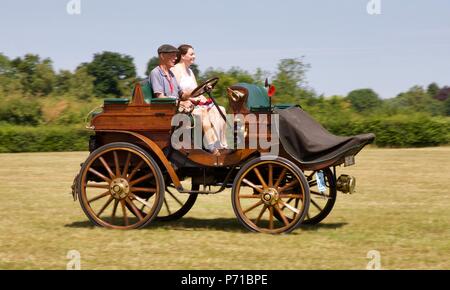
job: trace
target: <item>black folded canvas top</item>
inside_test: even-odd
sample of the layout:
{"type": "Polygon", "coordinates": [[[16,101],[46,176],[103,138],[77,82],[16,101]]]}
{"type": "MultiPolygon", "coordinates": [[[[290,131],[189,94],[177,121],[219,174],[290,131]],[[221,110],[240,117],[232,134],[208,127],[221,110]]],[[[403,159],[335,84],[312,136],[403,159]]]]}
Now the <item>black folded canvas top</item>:
{"type": "Polygon", "coordinates": [[[278,132],[280,140],[285,150],[294,158],[301,162],[306,162],[323,161],[332,158],[338,154],[343,154],[348,151],[355,148],[361,147],[373,141],[376,135],[370,133],[347,137],[337,136],[332,134],[323,127],[320,123],[316,121],[308,114],[299,107],[291,107],[286,109],[275,109],[274,112],[279,114],[279,127],[278,132]]]}

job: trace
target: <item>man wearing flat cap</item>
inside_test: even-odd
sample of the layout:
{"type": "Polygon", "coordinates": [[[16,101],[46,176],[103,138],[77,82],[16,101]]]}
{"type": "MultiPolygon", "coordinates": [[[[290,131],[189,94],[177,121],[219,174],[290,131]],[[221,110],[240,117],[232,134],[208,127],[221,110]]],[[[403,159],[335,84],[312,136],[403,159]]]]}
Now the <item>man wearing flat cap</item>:
{"type": "Polygon", "coordinates": [[[189,94],[183,94],[182,90],[180,89],[175,76],[170,69],[174,66],[177,58],[178,49],[173,46],[168,44],[164,44],[158,48],[159,66],[155,67],[151,72],[149,77],[151,82],[155,98],[178,98],[184,101],[189,99],[189,94]]]}

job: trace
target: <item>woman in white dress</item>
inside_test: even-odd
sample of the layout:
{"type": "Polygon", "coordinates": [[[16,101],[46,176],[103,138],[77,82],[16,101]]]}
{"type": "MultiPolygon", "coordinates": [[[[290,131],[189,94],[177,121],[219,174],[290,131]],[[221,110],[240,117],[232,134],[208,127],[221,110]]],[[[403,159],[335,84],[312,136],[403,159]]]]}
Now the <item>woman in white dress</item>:
{"type": "MultiPolygon", "coordinates": [[[[191,101],[195,106],[193,114],[201,117],[203,130],[205,135],[205,147],[211,152],[216,155],[220,155],[219,149],[223,149],[227,147],[226,136],[226,124],[215,105],[202,95],[195,98],[190,98],[191,101]]],[[[179,52],[175,67],[171,69],[177,80],[180,88],[185,93],[190,94],[198,85],[195,76],[190,68],[190,66],[194,63],[196,56],[192,46],[184,44],[178,47],[179,52]]],[[[221,105],[220,108],[224,114],[226,114],[225,110],[221,105]]]]}

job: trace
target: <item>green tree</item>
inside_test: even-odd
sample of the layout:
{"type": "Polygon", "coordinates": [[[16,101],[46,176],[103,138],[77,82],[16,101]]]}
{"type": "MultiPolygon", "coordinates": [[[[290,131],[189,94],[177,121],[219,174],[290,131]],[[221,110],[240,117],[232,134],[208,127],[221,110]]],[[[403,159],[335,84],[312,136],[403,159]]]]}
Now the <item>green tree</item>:
{"type": "Polygon", "coordinates": [[[434,115],[444,115],[444,108],[442,102],[439,101],[430,96],[421,86],[414,86],[407,91],[399,94],[393,99],[389,101],[389,105],[393,108],[396,113],[402,112],[404,113],[419,112],[426,113],[434,115]]]}
{"type": "Polygon", "coordinates": [[[302,100],[306,101],[314,97],[314,93],[307,88],[306,77],[306,73],[310,66],[303,61],[303,58],[290,58],[288,59],[282,59],[278,65],[278,70],[273,81],[273,84],[276,88],[275,101],[278,103],[288,103],[299,104],[302,100]]]}
{"type": "Polygon", "coordinates": [[[56,76],[54,89],[56,94],[60,95],[69,92],[70,88],[70,78],[71,80],[73,74],[68,70],[61,70],[56,76]]]}
{"type": "Polygon", "coordinates": [[[22,58],[18,58],[14,59],[11,63],[15,69],[15,73],[19,74],[19,77],[21,81],[24,91],[29,94],[36,96],[48,95],[52,92],[55,81],[55,74],[52,65],[52,61],[48,58],[41,61],[40,56],[31,54],[27,54],[22,58]]]}
{"type": "Polygon", "coordinates": [[[450,87],[445,86],[436,93],[433,97],[435,99],[440,101],[444,101],[450,98],[450,87]]]}
{"type": "Polygon", "coordinates": [[[259,86],[264,86],[265,84],[265,80],[268,79],[270,83],[270,79],[271,73],[268,71],[266,71],[260,68],[257,68],[255,73],[253,76],[254,79],[256,84],[261,85],[259,86]]]}
{"type": "Polygon", "coordinates": [[[7,57],[1,53],[0,54],[0,75],[10,75],[12,70],[12,66],[10,61],[8,57],[7,57]]]}
{"type": "Polygon", "coordinates": [[[122,55],[118,53],[105,51],[105,52],[95,54],[92,62],[86,64],[88,74],[95,78],[94,83],[94,91],[96,96],[103,97],[110,95],[118,97],[119,96],[128,95],[131,88],[136,77],[136,69],[131,56],[126,55],[122,55]]]}
{"type": "Polygon", "coordinates": [[[427,88],[427,93],[430,95],[428,96],[435,97],[437,95],[440,89],[438,85],[434,82],[430,84],[429,84],[427,88]]]}
{"type": "Polygon", "coordinates": [[[86,67],[82,67],[77,69],[70,79],[70,90],[76,98],[86,100],[94,96],[94,77],[90,76],[86,67]]]}
{"type": "Polygon", "coordinates": [[[10,98],[7,100],[5,100],[0,108],[0,121],[9,122],[7,123],[22,125],[38,125],[42,119],[42,113],[41,108],[39,103],[36,99],[24,98],[10,98]]]}
{"type": "Polygon", "coordinates": [[[14,68],[9,58],[0,53],[0,97],[5,97],[12,94],[17,94],[22,95],[22,86],[20,80],[15,72],[14,68]]]}
{"type": "Polygon", "coordinates": [[[450,116],[450,98],[447,98],[444,102],[444,112],[446,116],[450,116]]]}
{"type": "Polygon", "coordinates": [[[371,89],[365,88],[367,89],[359,89],[351,91],[347,96],[347,98],[350,102],[353,108],[358,112],[367,112],[375,109],[379,107],[382,102],[377,93],[371,89]]]}
{"type": "Polygon", "coordinates": [[[198,81],[199,84],[204,81],[213,77],[219,77],[220,80],[216,86],[212,94],[217,100],[219,104],[225,106],[228,104],[226,96],[227,94],[227,88],[231,86],[241,82],[250,83],[254,83],[254,79],[250,73],[237,67],[233,67],[227,71],[219,69],[208,68],[201,77],[198,81]]]}
{"type": "Polygon", "coordinates": [[[66,70],[62,70],[57,76],[56,86],[56,90],[58,94],[62,95],[66,94],[82,100],[86,100],[94,97],[94,82],[95,78],[89,74],[87,70],[87,66],[79,66],[76,71],[72,73],[66,70]]]}

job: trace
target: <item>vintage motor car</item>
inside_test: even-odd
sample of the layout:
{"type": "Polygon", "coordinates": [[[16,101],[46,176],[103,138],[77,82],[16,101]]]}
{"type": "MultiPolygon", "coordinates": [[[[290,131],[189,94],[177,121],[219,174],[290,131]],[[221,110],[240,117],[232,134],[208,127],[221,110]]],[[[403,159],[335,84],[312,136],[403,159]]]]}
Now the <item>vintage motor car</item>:
{"type": "MultiPolygon", "coordinates": [[[[148,80],[137,82],[130,99],[105,99],[100,111],[89,115],[87,126],[93,133],[89,142],[90,155],[81,165],[80,173],[75,177],[72,192],[74,200],[78,199],[85,214],[95,225],[116,229],[135,229],[144,227],[155,220],[168,221],[181,218],[192,208],[199,194],[216,194],[231,188],[231,203],[237,218],[244,227],[251,231],[274,234],[290,232],[303,224],[317,224],[327,217],[335,204],[337,192],[353,193],[355,185],[354,177],[343,174],[338,177],[336,167],[343,165],[348,166],[354,164],[354,156],[366,145],[375,139],[374,133],[347,137],[335,136],[326,130],[299,106],[283,105],[272,105],[273,86],[266,83],[266,87],[241,82],[229,88],[229,109],[234,117],[227,120],[227,129],[234,143],[218,157],[200,147],[177,149],[172,139],[174,133],[181,128],[179,124],[173,124],[172,119],[177,113],[179,104],[175,98],[154,98],[151,85],[148,80]],[[270,149],[259,144],[252,147],[247,145],[252,139],[265,138],[271,141],[270,149]],[[271,149],[277,147],[276,153],[271,149]]],[[[192,97],[202,95],[208,96],[217,105],[211,91],[220,79],[212,78],[199,85],[192,93],[192,97]]],[[[198,124],[194,121],[186,130],[194,130],[198,124]]]]}

